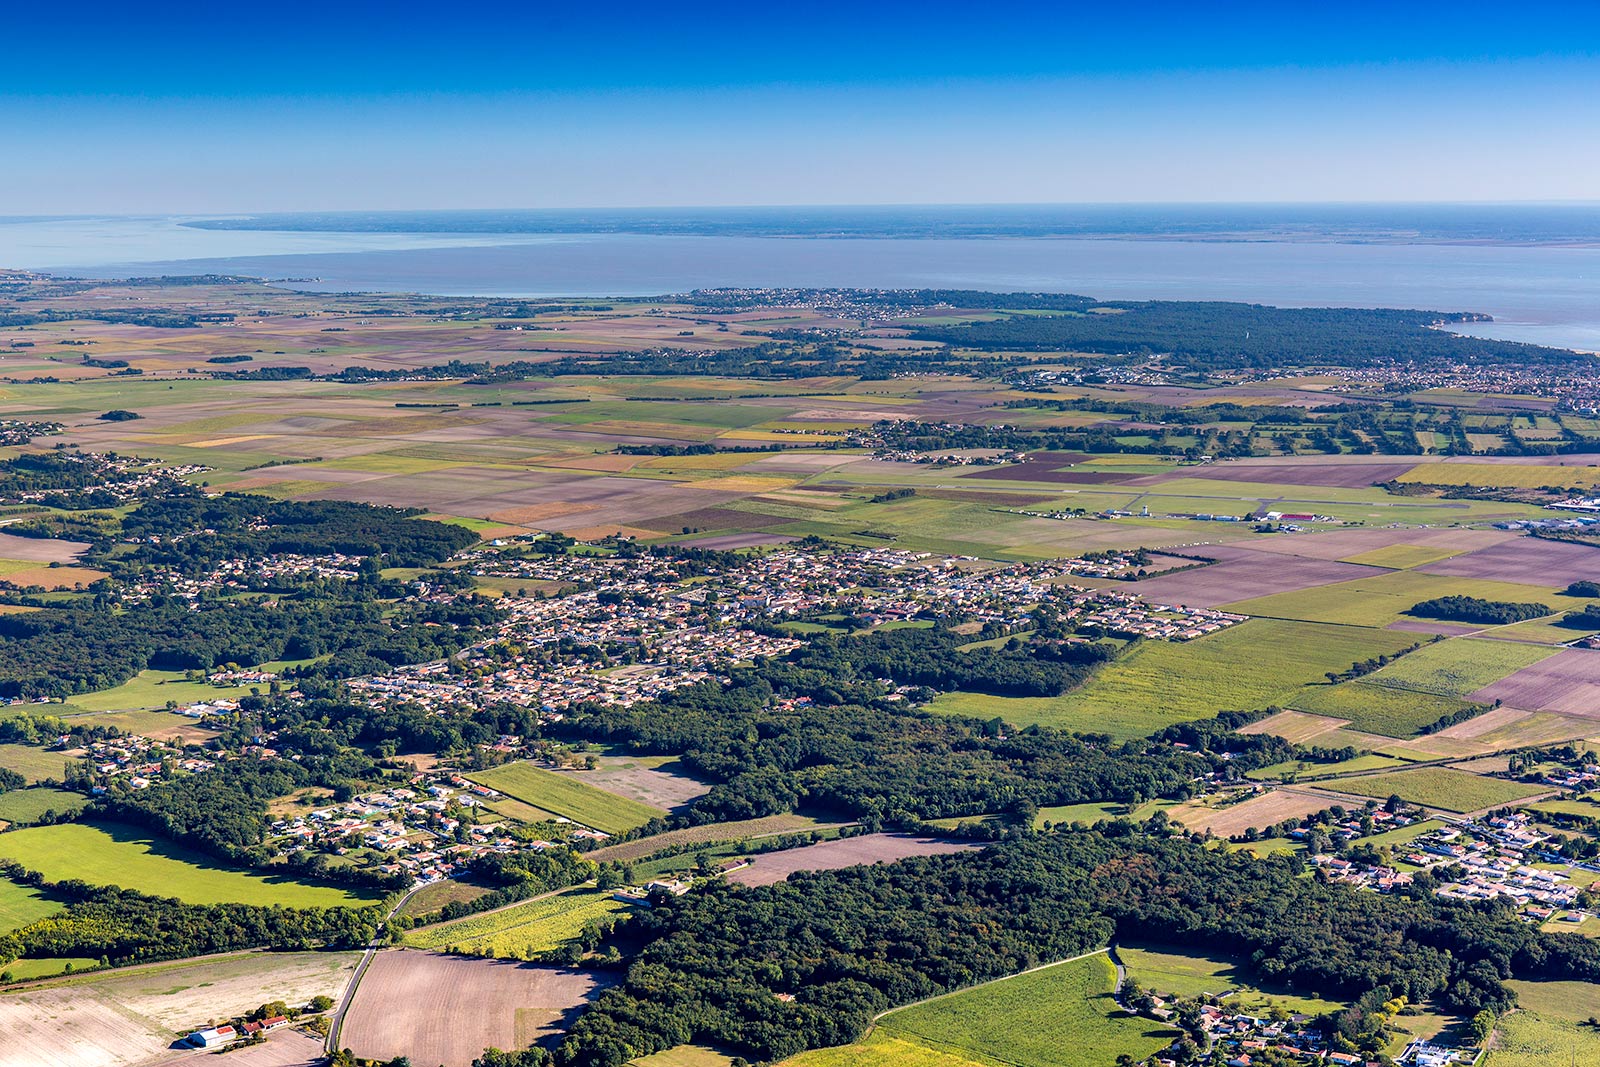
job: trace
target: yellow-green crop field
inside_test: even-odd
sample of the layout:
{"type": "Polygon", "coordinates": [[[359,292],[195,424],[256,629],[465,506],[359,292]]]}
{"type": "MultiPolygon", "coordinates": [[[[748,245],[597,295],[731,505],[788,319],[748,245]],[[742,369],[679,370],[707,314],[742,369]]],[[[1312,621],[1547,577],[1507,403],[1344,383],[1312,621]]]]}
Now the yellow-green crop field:
{"type": "Polygon", "coordinates": [[[467,954],[517,959],[555,950],[578,936],[587,924],[627,909],[628,905],[614,899],[610,893],[588,888],[574,888],[561,893],[496,911],[408,931],[404,942],[411,947],[459,952],[467,954]]]}

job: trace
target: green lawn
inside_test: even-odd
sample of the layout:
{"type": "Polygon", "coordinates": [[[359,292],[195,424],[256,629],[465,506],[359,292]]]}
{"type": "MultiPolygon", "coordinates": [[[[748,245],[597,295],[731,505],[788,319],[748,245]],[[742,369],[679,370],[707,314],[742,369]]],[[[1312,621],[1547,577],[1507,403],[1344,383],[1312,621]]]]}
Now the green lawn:
{"type": "Polygon", "coordinates": [[[301,907],[361,906],[375,901],[379,894],[301,881],[229,867],[201,854],[153,837],[138,829],[116,824],[87,824],[79,823],[30,828],[0,834],[0,857],[12,859],[54,881],[76,879],[96,885],[112,885],[160,896],[173,896],[193,904],[239,903],[301,907]]]}
{"type": "Polygon", "coordinates": [[[64,903],[52,898],[42,890],[21,884],[5,878],[0,878],[0,933],[7,933],[53,914],[62,909],[64,903]]]}
{"type": "Polygon", "coordinates": [[[37,787],[11,791],[0,795],[0,820],[11,823],[26,825],[35,822],[49,810],[59,813],[76,812],[87,805],[89,799],[81,793],[47,787],[37,787]]]}
{"type": "Polygon", "coordinates": [[[1456,638],[1426,645],[1362,680],[1366,684],[1391,687],[1448,697],[1462,697],[1555,654],[1557,648],[1469,638],[1456,638]]]}
{"type": "Polygon", "coordinates": [[[1018,726],[1040,724],[1125,738],[1142,736],[1170,723],[1208,717],[1220,711],[1294,705],[1306,684],[1321,679],[1329,671],[1345,671],[1352,663],[1409,646],[1416,635],[1378,629],[1256,619],[1207,637],[1184,643],[1148,642],[1102,669],[1081,688],[1059,697],[1014,698],[958,693],[940,695],[930,706],[934,711],[991,718],[997,715],[1018,726]]]}
{"type": "Polygon", "coordinates": [[[884,1015],[878,1026],[889,1035],[957,1055],[1027,1067],[1102,1067],[1124,1053],[1139,1061],[1168,1045],[1174,1033],[1156,1023],[1124,1014],[1111,996],[1116,971],[1106,955],[1097,955],[1003,980],[884,1015]]]}
{"type": "Polygon", "coordinates": [[[1424,767],[1416,769],[1340,780],[1328,786],[1340,792],[1383,799],[1395,793],[1410,802],[1451,812],[1464,812],[1511,804],[1549,789],[1442,767],[1424,767]]]}
{"type": "MultiPolygon", "coordinates": [[[[1467,702],[1454,698],[1358,680],[1331,686],[1308,686],[1297,695],[1292,706],[1297,710],[1350,720],[1350,729],[1399,738],[1408,738],[1416,735],[1425,727],[1469,706],[1467,702]]],[[[1423,649],[1408,655],[1420,655],[1423,649]]]]}
{"type": "Polygon", "coordinates": [[[525,803],[609,834],[625,832],[666,814],[664,810],[640,803],[583,783],[574,773],[563,773],[545,770],[524,762],[507,764],[469,775],[471,779],[525,803]]]}
{"type": "Polygon", "coordinates": [[[586,924],[627,909],[627,905],[614,899],[610,893],[581,887],[497,911],[409,931],[405,936],[406,945],[427,949],[441,949],[500,958],[522,959],[529,954],[552,951],[579,935],[586,924]]]}
{"type": "Polygon", "coordinates": [[[1274,1002],[1292,1012],[1316,1015],[1344,1006],[1342,1002],[1300,996],[1253,978],[1243,960],[1220,953],[1193,951],[1175,951],[1172,945],[1145,945],[1137,947],[1120,946],[1118,951],[1130,978],[1145,988],[1184,997],[1237,992],[1227,1003],[1243,1009],[1265,1014],[1274,1002]]]}

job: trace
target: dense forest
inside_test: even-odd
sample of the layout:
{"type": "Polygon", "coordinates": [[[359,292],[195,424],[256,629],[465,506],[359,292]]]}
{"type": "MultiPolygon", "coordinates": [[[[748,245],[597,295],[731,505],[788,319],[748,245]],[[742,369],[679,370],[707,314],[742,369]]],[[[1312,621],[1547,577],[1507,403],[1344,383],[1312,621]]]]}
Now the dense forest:
{"type": "Polygon", "coordinates": [[[1443,596],[1414,604],[1406,613],[1414,616],[1488,625],[1503,625],[1547,616],[1554,613],[1554,609],[1543,603],[1494,601],[1468,596],[1443,596]]]}
{"type": "Polygon", "coordinates": [[[1097,306],[1106,313],[1015,317],[960,325],[912,327],[913,336],[962,348],[990,351],[1068,351],[1165,357],[1194,370],[1269,369],[1300,366],[1366,367],[1375,365],[1480,362],[1499,365],[1558,364],[1587,359],[1570,351],[1462,336],[1429,327],[1442,323],[1477,320],[1475,315],[1399,309],[1281,308],[1244,303],[1171,301],[1128,302],[1112,301],[1097,306]]]}
{"type": "Polygon", "coordinates": [[[907,860],[897,864],[798,874],[775,886],[750,889],[719,882],[682,898],[663,897],[614,932],[622,944],[644,943],[621,984],[603,993],[556,1051],[562,1067],[617,1067],[641,1055],[684,1043],[709,1042],[756,1060],[778,1060],[809,1048],[841,1044],[861,1036],[874,1014],[890,1007],[1079,953],[1123,935],[1244,955],[1264,978],[1331,996],[1355,998],[1379,988],[1418,1001],[1432,997],[1454,1011],[1503,1010],[1515,1002],[1506,978],[1600,980],[1600,945],[1576,935],[1539,933],[1504,903],[1460,904],[1434,898],[1425,883],[1403,896],[1382,896],[1306,876],[1298,855],[1264,859],[1207,848],[1185,839],[1078,831],[1002,842],[980,853],[907,860]]]}

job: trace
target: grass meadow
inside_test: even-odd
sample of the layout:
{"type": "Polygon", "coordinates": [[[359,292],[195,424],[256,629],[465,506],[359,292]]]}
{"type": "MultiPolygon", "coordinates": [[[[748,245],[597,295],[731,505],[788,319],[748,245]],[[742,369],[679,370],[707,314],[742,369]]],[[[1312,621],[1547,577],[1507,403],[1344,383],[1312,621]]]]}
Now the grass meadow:
{"type": "Polygon", "coordinates": [[[0,933],[8,933],[60,911],[64,906],[64,902],[55,900],[42,890],[0,877],[0,933]]]}
{"type": "Polygon", "coordinates": [[[378,894],[307,882],[225,866],[207,856],[152,837],[138,829],[122,825],[76,823],[30,828],[0,834],[0,857],[13,860],[53,881],[76,879],[95,885],[110,885],[196,904],[239,903],[296,907],[361,906],[375,901],[378,894]]]}
{"type": "Polygon", "coordinates": [[[38,821],[46,812],[53,811],[59,814],[79,811],[88,804],[88,797],[75,792],[47,787],[37,787],[10,791],[0,795],[0,820],[13,824],[27,825],[38,821]]]}
{"type": "Polygon", "coordinates": [[[1106,954],[1096,955],[1006,979],[889,1013],[878,1024],[886,1034],[960,1056],[1030,1067],[1100,1067],[1125,1053],[1138,1061],[1164,1048],[1175,1034],[1159,1024],[1125,1014],[1112,997],[1116,971],[1106,954]]]}
{"type": "Polygon", "coordinates": [[[1227,610],[1255,616],[1373,627],[1384,626],[1402,619],[1407,611],[1419,602],[1443,596],[1467,596],[1496,601],[1551,603],[1553,587],[1538,587],[1490,580],[1450,577],[1404,570],[1322,586],[1250,599],[1227,605],[1227,610]]]}
{"type": "Polygon", "coordinates": [[[571,774],[545,770],[526,763],[513,763],[468,775],[471,779],[534,807],[609,834],[625,832],[666,814],[664,810],[646,805],[586,784],[571,774]]]}
{"type": "Polygon", "coordinates": [[[1185,997],[1222,994],[1234,991],[1237,995],[1228,1000],[1229,1005],[1266,1015],[1273,1004],[1280,1004],[1291,1012],[1315,1015],[1345,1006],[1340,1002],[1304,997],[1261,983],[1250,974],[1243,960],[1220,953],[1188,951],[1180,952],[1167,945],[1148,945],[1140,947],[1119,946],[1118,951],[1130,979],[1149,989],[1185,997]]]}
{"type": "MultiPolygon", "coordinates": [[[[952,1051],[938,1049],[898,1036],[880,1028],[872,1032],[861,1041],[853,1044],[808,1052],[781,1062],[783,1067],[993,1067],[988,1061],[980,1065],[976,1060],[952,1051]]],[[[653,1056],[634,1063],[640,1066],[656,1067],[653,1056]]]]}
{"type": "Polygon", "coordinates": [[[1182,643],[1148,642],[1104,668],[1077,690],[1059,697],[1015,698],[960,693],[942,694],[929,706],[936,711],[990,718],[997,715],[1018,726],[1037,724],[1127,738],[1142,736],[1171,723],[1211,716],[1220,711],[1294,705],[1307,683],[1321,680],[1328,671],[1345,671],[1352,663],[1408,646],[1416,635],[1359,627],[1335,626],[1257,618],[1208,637],[1182,643]]]}

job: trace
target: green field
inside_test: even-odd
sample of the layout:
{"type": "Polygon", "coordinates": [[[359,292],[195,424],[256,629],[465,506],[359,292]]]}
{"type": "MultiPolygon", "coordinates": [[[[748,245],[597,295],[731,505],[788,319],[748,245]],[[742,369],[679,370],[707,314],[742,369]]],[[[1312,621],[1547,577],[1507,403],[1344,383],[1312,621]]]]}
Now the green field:
{"type": "Polygon", "coordinates": [[[1366,626],[1385,626],[1402,618],[1411,607],[1422,601],[1442,596],[1461,595],[1496,601],[1550,602],[1553,587],[1540,587],[1485,580],[1450,577],[1407,571],[1396,572],[1236,602],[1225,609],[1253,616],[1366,626]]]}
{"type": "Polygon", "coordinates": [[[1460,554],[1460,550],[1441,549],[1409,544],[1394,544],[1345,558],[1342,562],[1354,564],[1399,569],[1407,569],[1442,560],[1460,554]]]}
{"type": "Polygon", "coordinates": [[[76,972],[94,970],[100,966],[99,959],[74,958],[17,959],[0,969],[11,976],[12,981],[24,981],[57,976],[69,970],[76,972]]]}
{"type": "Polygon", "coordinates": [[[666,812],[586,784],[572,774],[544,770],[527,763],[513,763],[468,775],[471,779],[532,806],[609,834],[620,833],[637,828],[653,819],[665,816],[666,812]]]}
{"type": "Polygon", "coordinates": [[[1600,1031],[1551,1015],[1529,1011],[1516,1011],[1504,1016],[1499,1023],[1493,1047],[1483,1062],[1483,1067],[1565,1067],[1571,1063],[1586,1067],[1600,1063],[1600,1031]]]}
{"type": "Polygon", "coordinates": [[[614,899],[609,892],[580,887],[496,911],[408,931],[405,936],[405,944],[414,947],[514,959],[555,950],[580,934],[586,924],[626,909],[628,905],[614,899]]]}
{"type": "Polygon", "coordinates": [[[731,1067],[732,1057],[703,1046],[693,1045],[680,1045],[630,1062],[637,1067],[731,1067]]]}
{"type": "Polygon", "coordinates": [[[59,750],[51,751],[39,746],[12,744],[0,744],[0,766],[21,774],[32,784],[47,779],[61,780],[64,774],[64,766],[72,759],[59,750]]]}
{"type": "Polygon", "coordinates": [[[432,914],[451,903],[468,903],[490,892],[488,887],[472,885],[455,878],[447,878],[427,885],[410,896],[397,914],[404,918],[413,919],[432,914]]]}
{"type": "Polygon", "coordinates": [[[79,811],[88,804],[88,797],[72,791],[45,787],[37,787],[11,791],[0,795],[0,820],[11,823],[26,825],[35,822],[48,811],[54,811],[60,814],[79,811]]]}
{"type": "Polygon", "coordinates": [[[119,825],[78,823],[33,828],[0,833],[0,857],[14,860],[54,882],[75,878],[94,885],[114,885],[158,896],[172,896],[193,904],[239,903],[299,907],[361,906],[377,899],[376,893],[316,884],[229,867],[201,854],[152,837],[137,828],[119,825]]]}
{"type": "Polygon", "coordinates": [[[1292,705],[1296,710],[1350,720],[1350,729],[1399,738],[1408,738],[1416,735],[1425,727],[1469,706],[1467,702],[1443,696],[1359,680],[1331,686],[1308,686],[1298,694],[1292,705]]]}
{"type": "Polygon", "coordinates": [[[1503,779],[1491,778],[1443,767],[1425,767],[1412,770],[1342,779],[1330,786],[1340,792],[1383,799],[1395,793],[1410,802],[1447,811],[1462,812],[1513,804],[1518,801],[1550,790],[1503,779]]]}
{"type": "MultiPolygon", "coordinates": [[[[221,687],[202,682],[185,681],[182,671],[145,670],[120,686],[96,692],[72,696],[69,701],[71,706],[87,712],[110,712],[164,708],[169,701],[181,704],[195,703],[220,698],[235,698],[251,694],[251,686],[221,687]]],[[[270,670],[274,665],[262,665],[270,670]]],[[[265,690],[265,685],[255,687],[265,690]]]]}
{"type": "Polygon", "coordinates": [[[1404,761],[1393,757],[1369,753],[1334,763],[1320,763],[1302,760],[1291,760],[1247,772],[1246,777],[1258,781],[1274,780],[1287,773],[1293,773],[1298,779],[1309,780],[1344,773],[1385,769],[1404,765],[1404,761]]]}
{"type": "Polygon", "coordinates": [[[1116,970],[1104,953],[985,985],[889,1013],[880,1020],[879,1027],[889,1035],[957,1055],[1027,1067],[1103,1067],[1124,1052],[1138,1061],[1168,1045],[1174,1033],[1156,1023],[1125,1014],[1112,998],[1116,970]]]}
{"type": "Polygon", "coordinates": [[[0,878],[0,933],[7,933],[53,914],[63,907],[63,903],[49,897],[43,890],[23,885],[6,878],[0,878]]]}
{"type": "Polygon", "coordinates": [[[1037,724],[1126,738],[1144,735],[1169,723],[1211,716],[1220,711],[1294,705],[1306,684],[1321,679],[1329,671],[1345,671],[1352,663],[1409,646],[1416,635],[1358,627],[1333,626],[1257,618],[1208,637],[1182,643],[1148,642],[1103,668],[1080,689],[1059,697],[1013,698],[961,693],[943,694],[929,705],[934,711],[991,718],[997,715],[1018,726],[1037,724]]]}
{"type": "Polygon", "coordinates": [[[1244,961],[1220,953],[1176,952],[1169,946],[1150,945],[1139,947],[1120,946],[1118,952],[1130,978],[1146,988],[1183,997],[1237,993],[1227,1001],[1232,1006],[1264,1015],[1275,1002],[1296,1013],[1319,1014],[1344,1006],[1339,1002],[1299,996],[1270,985],[1266,988],[1246,970],[1244,961]]]}
{"type": "MultiPolygon", "coordinates": [[[[782,1067],[980,1067],[976,1061],[967,1057],[894,1036],[882,1029],[873,1031],[859,1043],[805,1053],[782,1062],[782,1067]]],[[[986,1062],[982,1067],[994,1067],[986,1062]]],[[[648,1061],[635,1061],[642,1064],[648,1061]]]]}
{"type": "Polygon", "coordinates": [[[1462,698],[1473,692],[1556,653],[1556,649],[1531,645],[1466,638],[1456,638],[1426,645],[1362,680],[1364,684],[1392,687],[1441,696],[1462,698]]]}

